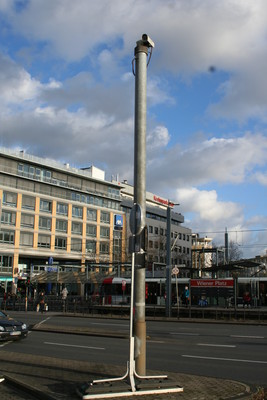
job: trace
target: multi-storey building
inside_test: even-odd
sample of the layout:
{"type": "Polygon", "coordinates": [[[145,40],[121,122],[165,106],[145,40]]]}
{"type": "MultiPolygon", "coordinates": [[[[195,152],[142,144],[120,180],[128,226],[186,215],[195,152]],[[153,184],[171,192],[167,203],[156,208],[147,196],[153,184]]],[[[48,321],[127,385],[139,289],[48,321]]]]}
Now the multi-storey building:
{"type": "MultiPolygon", "coordinates": [[[[54,266],[75,265],[81,269],[90,263],[112,265],[129,261],[128,240],[131,234],[129,227],[128,219],[133,203],[133,187],[124,182],[106,181],[104,171],[93,166],[81,169],[73,168],[68,164],[62,164],[55,161],[5,149],[0,149],[0,192],[1,210],[0,245],[0,282],[13,291],[33,272],[37,272],[46,265],[48,272],[54,266]]],[[[167,208],[171,206],[169,201],[147,191],[146,220],[148,231],[148,270],[156,269],[164,271],[166,267],[166,242],[167,208]]],[[[182,265],[187,267],[191,266],[191,230],[182,226],[184,218],[181,214],[171,211],[171,265],[182,265]]]]}
{"type": "MultiPolygon", "coordinates": [[[[167,210],[168,206],[172,208],[172,204],[166,199],[160,197],[152,193],[148,192],[146,194],[146,222],[148,230],[148,246],[147,250],[148,268],[162,269],[163,271],[166,267],[166,260],[167,254],[166,249],[167,210]]],[[[171,264],[173,265],[184,266],[188,268],[191,266],[191,246],[192,242],[190,229],[183,226],[184,221],[184,217],[182,214],[171,211],[171,264]]],[[[121,183],[122,208],[128,218],[133,204],[134,188],[125,181],[121,183]]],[[[127,237],[130,237],[130,232],[128,230],[127,237]]],[[[182,268],[179,276],[183,275],[182,268]]]]}
{"type": "Polygon", "coordinates": [[[211,244],[213,239],[212,238],[204,237],[199,237],[199,234],[194,233],[193,235],[192,233],[192,267],[193,269],[197,269],[199,271],[199,275],[202,276],[202,274],[201,270],[204,268],[208,268],[212,266],[212,257],[213,251],[212,244],[211,244]]]}
{"type": "Polygon", "coordinates": [[[12,290],[15,291],[17,284],[29,274],[32,268],[39,265],[73,263],[81,266],[90,261],[110,263],[117,261],[123,262],[125,257],[126,230],[124,213],[121,209],[120,187],[117,183],[105,181],[105,172],[93,166],[83,169],[72,168],[67,164],[63,165],[57,162],[28,155],[23,152],[16,152],[5,149],[0,149],[0,190],[1,212],[0,247],[0,280],[6,287],[13,285],[12,290]]]}

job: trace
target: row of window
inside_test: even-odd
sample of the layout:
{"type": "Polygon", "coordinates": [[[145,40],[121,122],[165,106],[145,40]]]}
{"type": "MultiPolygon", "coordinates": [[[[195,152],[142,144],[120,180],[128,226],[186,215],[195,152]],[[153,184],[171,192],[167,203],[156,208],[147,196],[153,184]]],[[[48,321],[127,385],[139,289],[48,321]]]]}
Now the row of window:
{"type": "MultiPolygon", "coordinates": [[[[3,192],[3,205],[17,207],[17,194],[10,192],[3,192]]],[[[35,197],[22,195],[22,208],[24,209],[35,210],[35,197]]],[[[52,201],[40,199],[40,212],[52,213],[52,201]]],[[[60,215],[68,216],[68,204],[58,202],[56,208],[56,213],[60,215]]],[[[72,217],[83,219],[83,207],[76,206],[72,206],[72,217]]],[[[87,209],[87,219],[90,220],[96,221],[97,217],[97,210],[93,209],[87,209]]],[[[108,212],[101,211],[100,218],[101,222],[109,224],[110,222],[110,213],[108,212]]]]}
{"type": "MultiPolygon", "coordinates": [[[[16,213],[9,212],[3,211],[1,216],[1,220],[2,224],[10,225],[15,226],[16,220],[16,213]]],[[[28,228],[34,228],[34,215],[22,213],[20,226],[28,228]]],[[[51,231],[52,220],[53,219],[41,216],[39,218],[39,229],[51,231]]],[[[56,219],[56,224],[55,231],[67,233],[68,229],[68,221],[66,220],[56,219]]],[[[83,235],[83,222],[78,222],[72,221],[71,226],[71,234],[83,235]]],[[[86,224],[86,236],[97,237],[97,225],[86,224]]],[[[110,228],[105,226],[100,226],[100,237],[110,238],[110,228]]]]}
{"type": "MultiPolygon", "coordinates": [[[[163,251],[166,251],[167,247],[167,245],[166,243],[149,240],[148,243],[149,250],[150,249],[159,249],[163,251]]],[[[175,252],[186,254],[190,255],[190,249],[189,247],[179,246],[174,246],[176,247],[172,250],[175,252]]]]}
{"type": "MultiPolygon", "coordinates": [[[[71,200],[76,201],[82,202],[87,204],[91,204],[96,206],[109,208],[118,209],[118,207],[113,207],[108,200],[99,198],[99,199],[93,197],[93,195],[91,199],[82,198],[89,196],[84,196],[77,193],[72,193],[71,200]]],[[[3,192],[3,205],[13,207],[17,207],[17,193],[9,192],[3,192]]],[[[22,197],[22,208],[23,208],[35,211],[35,197],[24,195],[22,197]]],[[[41,199],[40,202],[40,211],[50,213],[52,212],[52,201],[41,199]]],[[[64,203],[57,203],[57,214],[68,215],[68,204],[64,203]]],[[[83,207],[78,207],[72,206],[72,214],[74,217],[81,218],[83,217],[83,207]]],[[[95,209],[91,211],[96,211],[95,209]]]]}
{"type": "MultiPolygon", "coordinates": [[[[153,234],[162,236],[166,236],[167,234],[167,233],[166,229],[155,227],[157,226],[153,226],[149,225],[148,230],[149,234],[153,234]]],[[[178,235],[178,237],[181,241],[182,240],[190,241],[190,235],[188,235],[176,232],[171,232],[171,237],[172,239],[176,239],[178,235]]]]}
{"type": "MultiPolygon", "coordinates": [[[[20,232],[20,245],[33,247],[33,233],[27,232],[20,232]]],[[[0,231],[0,242],[10,244],[14,244],[14,232],[10,231],[0,231]]],[[[38,247],[51,248],[51,236],[42,234],[38,234],[38,247]]],[[[67,238],[65,237],[55,236],[55,249],[67,250],[67,238]]],[[[83,243],[82,239],[75,238],[71,238],[71,251],[81,252],[83,243]]],[[[96,241],[86,240],[86,252],[92,253],[96,254],[96,241]]],[[[100,249],[100,253],[109,253],[109,242],[99,242],[100,249]]],[[[121,242],[120,237],[116,236],[116,248],[119,248],[121,242]]],[[[117,231],[116,235],[120,234],[117,231]]]]}
{"type": "MultiPolygon", "coordinates": [[[[184,256],[181,258],[172,258],[171,261],[171,265],[185,265],[189,267],[191,262],[190,259],[191,258],[185,258],[184,256]]],[[[166,257],[162,256],[153,255],[149,255],[148,258],[148,262],[151,263],[158,263],[158,262],[165,265],[166,263],[166,257]]]]}
{"type": "MultiPolygon", "coordinates": [[[[49,170],[37,167],[27,164],[18,164],[18,175],[35,180],[41,181],[67,188],[79,188],[83,185],[80,178],[77,178],[60,174],[60,180],[58,176],[56,176],[49,170]]],[[[97,191],[99,194],[106,195],[118,200],[120,199],[120,190],[103,184],[100,185],[98,184],[99,187],[97,191]]],[[[91,204],[95,204],[95,201],[104,201],[106,200],[99,198],[92,196],[86,195],[82,195],[78,194],[79,199],[75,198],[76,201],[80,201],[84,203],[91,204]]],[[[96,191],[95,183],[91,181],[91,183],[87,182],[87,189],[91,189],[91,191],[96,191]]],[[[105,206],[112,208],[113,202],[109,202],[111,207],[108,206],[108,199],[106,202],[105,206]]],[[[74,198],[76,193],[73,193],[74,198]]]]}

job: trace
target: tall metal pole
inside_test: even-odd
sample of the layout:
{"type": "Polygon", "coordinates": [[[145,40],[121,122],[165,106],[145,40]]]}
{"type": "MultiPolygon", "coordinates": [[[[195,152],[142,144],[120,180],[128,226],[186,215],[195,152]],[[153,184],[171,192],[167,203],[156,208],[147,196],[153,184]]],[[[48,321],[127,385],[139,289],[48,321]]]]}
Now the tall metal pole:
{"type": "Polygon", "coordinates": [[[166,317],[171,317],[171,208],[168,202],[167,213],[167,239],[166,248],[167,252],[166,263],[166,307],[165,312],[166,317]]]}
{"type": "MultiPolygon", "coordinates": [[[[140,205],[144,219],[146,215],[146,115],[147,111],[146,102],[147,76],[147,64],[148,48],[154,47],[154,44],[150,38],[144,34],[141,40],[137,41],[135,49],[135,137],[134,160],[134,203],[140,205]]],[[[139,248],[136,254],[135,261],[135,288],[134,293],[135,297],[134,332],[135,342],[134,346],[135,354],[135,367],[138,375],[145,375],[146,371],[146,333],[145,310],[145,269],[146,265],[145,250],[143,245],[144,241],[145,229],[143,228],[140,234],[135,236],[135,247],[139,248]]]]}
{"type": "Polygon", "coordinates": [[[227,228],[225,228],[225,263],[228,264],[229,260],[229,250],[228,235],[227,228]]]}

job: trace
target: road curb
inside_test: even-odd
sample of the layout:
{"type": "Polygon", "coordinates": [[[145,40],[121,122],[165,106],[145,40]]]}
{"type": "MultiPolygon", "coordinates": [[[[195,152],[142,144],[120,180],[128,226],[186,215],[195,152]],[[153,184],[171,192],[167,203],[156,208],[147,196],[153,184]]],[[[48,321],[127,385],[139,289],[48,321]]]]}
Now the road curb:
{"type": "Polygon", "coordinates": [[[32,396],[39,400],[57,400],[57,398],[42,391],[36,387],[34,387],[31,385],[25,383],[7,374],[3,374],[6,383],[12,387],[15,387],[32,396]]]}

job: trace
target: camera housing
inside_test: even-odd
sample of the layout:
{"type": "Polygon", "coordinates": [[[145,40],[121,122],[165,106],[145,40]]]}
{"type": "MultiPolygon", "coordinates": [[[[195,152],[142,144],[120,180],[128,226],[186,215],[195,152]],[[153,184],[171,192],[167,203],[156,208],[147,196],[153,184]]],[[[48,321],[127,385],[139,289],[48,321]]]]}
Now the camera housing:
{"type": "Polygon", "coordinates": [[[153,41],[152,40],[147,34],[143,34],[142,36],[142,40],[147,47],[151,47],[154,48],[154,46],[155,46],[153,41]]]}

